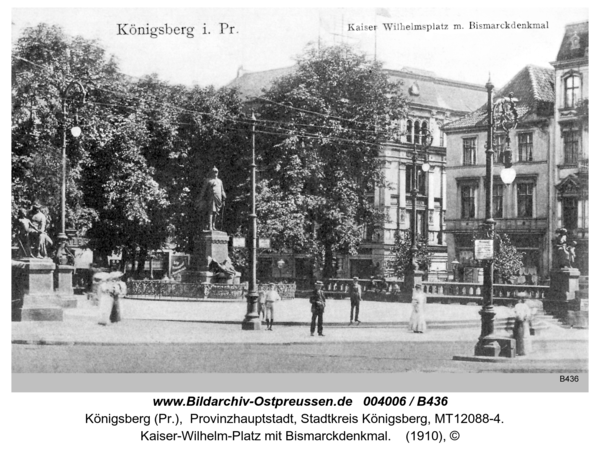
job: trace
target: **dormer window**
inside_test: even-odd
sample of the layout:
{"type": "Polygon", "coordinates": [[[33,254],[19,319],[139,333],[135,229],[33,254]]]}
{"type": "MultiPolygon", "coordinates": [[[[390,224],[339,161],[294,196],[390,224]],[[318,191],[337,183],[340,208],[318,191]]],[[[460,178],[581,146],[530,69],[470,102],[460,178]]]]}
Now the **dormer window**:
{"type": "Polygon", "coordinates": [[[580,39],[576,32],[571,36],[570,40],[571,50],[575,50],[580,48],[580,39]]]}

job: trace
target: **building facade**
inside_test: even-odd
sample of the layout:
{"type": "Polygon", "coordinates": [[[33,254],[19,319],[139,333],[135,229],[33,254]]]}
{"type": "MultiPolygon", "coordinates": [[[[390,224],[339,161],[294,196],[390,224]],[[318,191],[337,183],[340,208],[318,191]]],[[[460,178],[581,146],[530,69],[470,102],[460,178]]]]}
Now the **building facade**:
{"type": "Polygon", "coordinates": [[[550,159],[549,172],[552,182],[550,222],[554,228],[566,228],[571,240],[577,241],[576,256],[576,265],[584,275],[588,275],[589,206],[588,181],[589,149],[588,105],[590,80],[588,50],[589,22],[568,24],[555,62],[551,63],[555,70],[554,79],[556,102],[554,112],[555,119],[554,128],[554,150],[550,159]]]}
{"type": "MultiPolygon", "coordinates": [[[[550,228],[551,193],[552,183],[548,170],[549,157],[553,149],[554,101],[554,72],[550,69],[527,65],[505,86],[495,93],[494,100],[512,94],[517,99],[518,125],[508,133],[495,131],[493,147],[495,154],[492,212],[498,233],[507,235],[524,257],[524,267],[517,280],[522,283],[536,283],[549,272],[551,255],[550,228]],[[500,178],[503,154],[509,145],[517,178],[511,185],[505,186],[500,178]]],[[[474,234],[483,222],[486,208],[486,188],[487,105],[483,105],[474,113],[443,128],[448,136],[448,171],[447,181],[448,203],[447,227],[448,233],[448,260],[458,260],[461,270],[473,264],[474,234]]]]}
{"type": "MultiPolygon", "coordinates": [[[[512,94],[518,99],[519,122],[516,129],[509,133],[516,179],[509,187],[504,186],[498,176],[503,166],[497,157],[494,170],[493,214],[498,232],[507,234],[518,250],[524,253],[524,267],[517,282],[534,283],[547,278],[553,266],[552,246],[557,227],[567,229],[570,240],[578,241],[575,266],[584,274],[588,274],[589,200],[588,182],[589,152],[588,101],[589,95],[588,22],[567,25],[556,61],[551,63],[554,69],[528,66],[521,71],[504,87],[495,94],[495,99],[512,94]]],[[[445,127],[448,138],[447,150],[448,160],[447,178],[448,208],[447,224],[448,236],[448,260],[459,260],[461,267],[469,266],[473,256],[473,232],[483,221],[485,213],[485,186],[486,104],[474,113],[445,127]]],[[[495,134],[494,147],[497,156],[506,144],[506,135],[495,134]]]]}

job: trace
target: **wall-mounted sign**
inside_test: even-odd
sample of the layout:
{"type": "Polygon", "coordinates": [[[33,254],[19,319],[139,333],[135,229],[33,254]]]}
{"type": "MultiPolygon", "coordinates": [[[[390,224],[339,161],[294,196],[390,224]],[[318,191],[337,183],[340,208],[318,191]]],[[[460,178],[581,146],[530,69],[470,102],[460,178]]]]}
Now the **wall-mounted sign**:
{"type": "Polygon", "coordinates": [[[475,256],[475,259],[480,260],[489,260],[494,258],[494,240],[475,240],[475,248],[474,252],[475,256]]]}
{"type": "Polygon", "coordinates": [[[258,242],[258,247],[261,248],[271,248],[271,244],[270,239],[260,239],[259,237],[258,242]]]}
{"type": "Polygon", "coordinates": [[[233,237],[233,247],[244,248],[245,248],[246,244],[245,243],[245,238],[241,237],[233,237]]]}

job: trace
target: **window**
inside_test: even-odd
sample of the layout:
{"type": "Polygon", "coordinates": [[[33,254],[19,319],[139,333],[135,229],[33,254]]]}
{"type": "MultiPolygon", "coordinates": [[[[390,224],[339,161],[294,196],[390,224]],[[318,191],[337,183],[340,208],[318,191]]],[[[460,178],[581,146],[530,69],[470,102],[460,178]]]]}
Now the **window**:
{"type": "Polygon", "coordinates": [[[533,133],[520,133],[518,136],[518,161],[520,162],[533,161],[532,155],[533,145],[532,141],[533,139],[533,133]]]}
{"type": "Polygon", "coordinates": [[[493,206],[492,204],[493,213],[492,211],[493,218],[503,218],[503,194],[504,186],[501,184],[494,184],[493,189],[493,206]]]}
{"type": "Polygon", "coordinates": [[[394,207],[398,206],[399,205],[398,200],[399,202],[399,196],[397,195],[392,194],[391,197],[391,206],[394,207]]]}
{"type": "Polygon", "coordinates": [[[563,227],[569,230],[573,230],[577,228],[578,206],[578,201],[576,197],[565,197],[562,199],[563,221],[563,227]]]}
{"type": "Polygon", "coordinates": [[[563,134],[564,163],[568,165],[572,165],[577,163],[578,153],[578,131],[574,129],[564,129],[563,134]]]}
{"type": "Polygon", "coordinates": [[[423,121],[421,124],[421,144],[425,145],[429,144],[426,142],[428,141],[427,136],[428,138],[428,125],[426,121],[423,121]]]}
{"type": "Polygon", "coordinates": [[[580,77],[577,75],[571,75],[564,79],[564,85],[565,95],[564,104],[565,108],[575,108],[576,104],[581,98],[581,88],[580,77]]]}
{"type": "Polygon", "coordinates": [[[475,137],[471,138],[463,138],[463,165],[476,165],[476,143],[477,139],[475,137]]]}
{"type": "Polygon", "coordinates": [[[409,120],[407,121],[406,132],[406,140],[408,143],[412,143],[412,137],[413,129],[413,125],[411,120],[409,120]]]}
{"type": "Polygon", "coordinates": [[[414,141],[416,144],[420,144],[421,142],[421,130],[420,123],[419,121],[415,121],[414,124],[414,141]]]}
{"type": "MultiPolygon", "coordinates": [[[[422,171],[421,166],[417,166],[417,194],[425,196],[427,195],[426,173],[422,171]]],[[[410,195],[412,190],[413,184],[413,166],[406,166],[406,193],[410,195]]]]}
{"type": "Polygon", "coordinates": [[[439,145],[440,147],[444,147],[445,145],[444,136],[445,136],[444,132],[440,131],[439,141],[439,145]]]}
{"type": "Polygon", "coordinates": [[[523,182],[517,184],[517,213],[518,217],[529,218],[533,217],[533,204],[534,182],[523,182]]]}
{"type": "Polygon", "coordinates": [[[471,185],[466,185],[461,187],[461,219],[468,219],[475,218],[476,214],[475,202],[476,196],[476,187],[471,185]]]}

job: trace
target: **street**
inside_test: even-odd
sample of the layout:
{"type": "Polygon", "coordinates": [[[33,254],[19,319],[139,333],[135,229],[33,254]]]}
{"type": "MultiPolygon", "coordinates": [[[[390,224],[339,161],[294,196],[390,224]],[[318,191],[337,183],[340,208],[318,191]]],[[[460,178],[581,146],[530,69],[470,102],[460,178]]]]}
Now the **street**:
{"type": "MultiPolygon", "coordinates": [[[[505,363],[493,363],[453,361],[453,355],[472,355],[474,343],[468,342],[320,342],[316,336],[313,343],[275,344],[217,344],[213,343],[193,344],[84,345],[25,345],[13,344],[12,373],[86,373],[90,372],[115,373],[333,373],[457,372],[461,373],[502,372],[563,372],[567,373],[587,372],[588,366],[587,360],[515,360],[505,363]]],[[[556,344],[557,347],[568,347],[570,344],[556,344]]]]}

